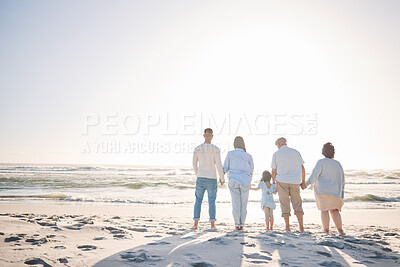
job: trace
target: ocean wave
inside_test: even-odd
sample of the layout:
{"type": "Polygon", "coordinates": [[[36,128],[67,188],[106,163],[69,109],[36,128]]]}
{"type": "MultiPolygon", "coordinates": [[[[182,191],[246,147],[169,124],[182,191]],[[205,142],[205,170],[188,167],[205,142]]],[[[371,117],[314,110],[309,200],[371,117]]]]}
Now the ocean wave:
{"type": "Polygon", "coordinates": [[[400,178],[400,177],[388,176],[384,177],[386,179],[392,179],[399,180],[400,178]]]}
{"type": "Polygon", "coordinates": [[[93,188],[116,187],[120,186],[132,189],[141,189],[147,187],[167,186],[179,189],[191,189],[195,187],[195,181],[182,179],[173,179],[169,178],[163,179],[158,178],[159,181],[150,178],[142,179],[135,177],[119,178],[116,180],[109,177],[107,181],[100,178],[92,177],[79,177],[71,178],[67,177],[63,178],[56,178],[50,177],[46,178],[40,177],[0,177],[0,190],[4,189],[17,188],[23,189],[32,188],[93,188]],[[126,182],[131,181],[133,182],[126,182]]]}
{"type": "Polygon", "coordinates": [[[355,196],[344,200],[351,202],[351,201],[368,202],[400,202],[400,197],[384,197],[371,194],[368,194],[360,196],[355,196]]]}
{"type": "Polygon", "coordinates": [[[367,171],[361,170],[346,170],[345,172],[345,176],[350,177],[356,177],[365,178],[376,177],[380,178],[393,177],[396,179],[400,179],[400,174],[399,170],[371,170],[367,171]]]}
{"type": "Polygon", "coordinates": [[[191,204],[193,201],[164,201],[142,200],[118,199],[102,199],[79,197],[73,197],[62,194],[56,194],[52,195],[50,194],[48,195],[8,195],[0,196],[0,200],[20,199],[39,200],[55,200],[71,202],[95,203],[105,203],[128,204],[151,204],[164,205],[168,204],[172,205],[183,204],[191,204]]]}
{"type": "Polygon", "coordinates": [[[399,182],[383,182],[367,181],[356,181],[354,182],[346,182],[346,184],[351,184],[360,185],[365,184],[363,185],[375,184],[373,185],[388,184],[400,184],[400,180],[399,182]]]}
{"type": "Polygon", "coordinates": [[[152,185],[148,183],[136,182],[138,183],[131,183],[123,184],[123,186],[131,189],[139,189],[150,186],[152,185]]]}
{"type": "Polygon", "coordinates": [[[151,187],[166,186],[175,188],[180,189],[192,189],[196,186],[192,185],[180,184],[173,184],[165,182],[150,183],[148,182],[137,182],[135,183],[130,183],[122,184],[122,186],[132,189],[141,189],[147,187],[151,187]]]}
{"type": "Polygon", "coordinates": [[[175,171],[175,168],[164,168],[150,167],[146,168],[140,167],[134,168],[136,167],[112,167],[90,166],[4,166],[0,168],[0,173],[17,172],[71,172],[88,171],[92,172],[93,171],[131,171],[135,172],[136,171],[141,172],[145,171],[154,172],[168,172],[175,171]]]}
{"type": "MultiPolygon", "coordinates": [[[[166,205],[189,204],[193,204],[194,200],[192,199],[184,200],[168,201],[143,200],[112,198],[83,197],[75,197],[69,196],[65,194],[59,193],[61,194],[53,194],[31,195],[0,195],[0,201],[19,200],[39,200],[75,202],[94,203],[102,203],[137,204],[149,204],[166,205]]],[[[400,197],[384,197],[378,196],[371,194],[361,196],[357,196],[345,199],[345,202],[356,202],[381,203],[396,203],[400,202],[400,197]]],[[[315,198],[302,198],[303,203],[315,203],[315,198]]],[[[229,204],[232,202],[229,200],[217,200],[216,203],[223,204],[229,204]]],[[[260,200],[249,200],[248,203],[260,203],[260,200]]],[[[275,203],[279,205],[279,200],[275,198],[275,203]]],[[[207,202],[206,198],[203,202],[207,202]]]]}
{"type": "MultiPolygon", "coordinates": [[[[68,196],[64,194],[46,194],[44,195],[6,195],[0,196],[0,199],[35,199],[46,200],[44,199],[53,200],[58,200],[72,202],[102,203],[110,203],[133,204],[152,204],[165,205],[170,204],[168,205],[174,204],[172,205],[181,204],[193,204],[194,200],[192,199],[184,201],[165,201],[143,200],[122,199],[96,198],[74,197],[68,196]]],[[[221,204],[229,204],[232,202],[229,200],[217,200],[216,203],[221,204]]],[[[303,202],[315,202],[314,199],[303,199],[303,202]]],[[[260,200],[249,200],[248,203],[260,203],[260,200]]],[[[279,203],[278,199],[274,199],[276,203],[279,203]]],[[[205,198],[204,203],[207,203],[207,200],[205,198]]]]}
{"type": "Polygon", "coordinates": [[[47,199],[56,199],[63,200],[68,198],[69,196],[65,194],[46,194],[42,195],[0,195],[0,198],[27,198],[32,199],[30,198],[47,199]]]}

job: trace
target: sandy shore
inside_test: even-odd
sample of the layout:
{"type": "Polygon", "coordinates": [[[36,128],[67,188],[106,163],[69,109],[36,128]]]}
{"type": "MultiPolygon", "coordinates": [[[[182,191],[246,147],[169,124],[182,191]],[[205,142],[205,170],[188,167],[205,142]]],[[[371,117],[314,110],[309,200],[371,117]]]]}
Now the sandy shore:
{"type": "Polygon", "coordinates": [[[318,211],[312,208],[306,210],[305,222],[306,233],[298,233],[293,222],[293,231],[289,233],[283,232],[283,222],[277,210],[275,214],[276,222],[275,232],[265,232],[260,210],[250,208],[247,231],[233,231],[229,204],[218,208],[217,231],[209,231],[204,210],[204,219],[199,230],[190,230],[191,225],[192,207],[188,206],[126,205],[100,205],[24,203],[19,202],[13,203],[3,202],[0,206],[0,266],[156,266],[342,266],[398,266],[400,262],[400,213],[394,209],[371,210],[343,210],[343,217],[346,236],[339,236],[334,232],[328,235],[321,231],[318,211]]]}

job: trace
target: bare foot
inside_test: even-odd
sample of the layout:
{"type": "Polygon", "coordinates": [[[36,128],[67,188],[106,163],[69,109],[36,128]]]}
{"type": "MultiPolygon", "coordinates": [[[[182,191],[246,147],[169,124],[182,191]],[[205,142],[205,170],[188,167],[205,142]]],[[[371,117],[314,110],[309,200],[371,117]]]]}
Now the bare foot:
{"type": "Polygon", "coordinates": [[[346,235],[344,231],[342,230],[344,229],[338,229],[339,234],[342,235],[346,235]]]}
{"type": "Polygon", "coordinates": [[[244,227],[242,226],[241,225],[240,230],[244,230],[244,227]]]}
{"type": "Polygon", "coordinates": [[[329,231],[329,229],[324,229],[324,230],[327,234],[331,233],[329,231]]]}
{"type": "Polygon", "coordinates": [[[240,230],[240,227],[235,227],[235,230],[240,230]]]}
{"type": "Polygon", "coordinates": [[[291,232],[291,231],[290,227],[287,227],[286,226],[285,231],[290,232],[291,232]]]}
{"type": "Polygon", "coordinates": [[[300,232],[304,232],[304,227],[302,226],[300,226],[299,229],[300,232]]]}
{"type": "Polygon", "coordinates": [[[198,226],[199,220],[194,220],[194,224],[192,228],[193,230],[197,230],[198,228],[198,226]]]}
{"type": "Polygon", "coordinates": [[[216,221],[212,221],[210,222],[211,224],[211,229],[216,229],[215,222],[216,221]]]}

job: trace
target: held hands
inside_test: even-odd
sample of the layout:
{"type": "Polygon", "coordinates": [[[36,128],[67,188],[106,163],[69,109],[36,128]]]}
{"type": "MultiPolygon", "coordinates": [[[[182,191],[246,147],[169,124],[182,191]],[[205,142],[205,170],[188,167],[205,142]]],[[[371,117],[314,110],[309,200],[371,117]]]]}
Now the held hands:
{"type": "Polygon", "coordinates": [[[221,180],[219,180],[220,182],[221,187],[223,185],[224,185],[225,182],[221,180]]]}
{"type": "Polygon", "coordinates": [[[300,185],[300,187],[303,189],[301,190],[305,190],[307,187],[305,183],[303,181],[300,185]]]}

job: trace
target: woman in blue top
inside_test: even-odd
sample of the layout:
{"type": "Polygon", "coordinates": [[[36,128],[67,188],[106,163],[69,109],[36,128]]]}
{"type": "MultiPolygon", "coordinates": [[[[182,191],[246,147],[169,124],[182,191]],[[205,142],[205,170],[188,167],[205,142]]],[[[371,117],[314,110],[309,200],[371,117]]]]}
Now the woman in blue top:
{"type": "Polygon", "coordinates": [[[268,171],[264,171],[262,175],[262,178],[260,182],[256,188],[249,188],[252,190],[256,191],[262,188],[261,209],[264,211],[265,215],[266,226],[266,230],[273,230],[273,224],[274,220],[273,215],[273,211],[276,207],[276,205],[274,201],[273,194],[277,193],[275,184],[271,184],[271,173],[268,171]]]}
{"type": "Polygon", "coordinates": [[[232,201],[232,212],[235,224],[235,230],[243,230],[243,228],[247,213],[247,204],[249,195],[249,191],[254,168],[252,156],[246,152],[245,144],[243,138],[239,136],[237,136],[234,141],[234,146],[235,150],[229,151],[224,162],[223,169],[224,173],[228,173],[229,182],[228,186],[230,190],[232,201]]]}
{"type": "Polygon", "coordinates": [[[306,182],[301,185],[302,189],[307,188],[310,184],[314,185],[314,190],[317,207],[321,212],[321,218],[324,231],[329,232],[329,228],[330,214],[334,222],[339,233],[343,235],[345,234],[342,228],[342,221],[340,212],[344,202],[344,189],[345,181],[343,168],[338,161],[334,160],[335,148],[330,142],[323,145],[322,154],[326,157],[318,161],[310,176],[306,182]]]}

